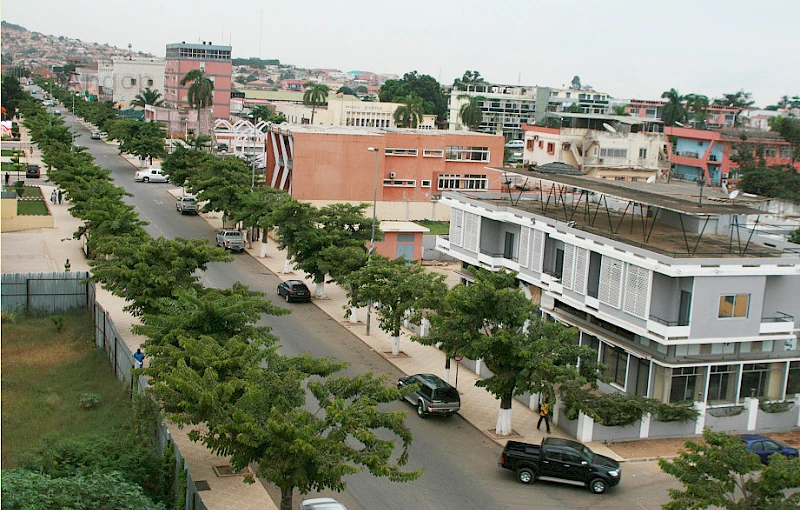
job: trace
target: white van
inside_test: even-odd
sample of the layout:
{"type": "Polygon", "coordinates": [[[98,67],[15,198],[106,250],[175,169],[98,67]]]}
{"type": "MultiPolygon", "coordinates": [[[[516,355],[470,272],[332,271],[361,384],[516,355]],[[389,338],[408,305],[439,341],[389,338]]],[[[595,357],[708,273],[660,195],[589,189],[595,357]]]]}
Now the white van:
{"type": "Polygon", "coordinates": [[[524,140],[512,140],[505,144],[506,149],[507,148],[512,149],[520,149],[524,148],[524,140]]]}

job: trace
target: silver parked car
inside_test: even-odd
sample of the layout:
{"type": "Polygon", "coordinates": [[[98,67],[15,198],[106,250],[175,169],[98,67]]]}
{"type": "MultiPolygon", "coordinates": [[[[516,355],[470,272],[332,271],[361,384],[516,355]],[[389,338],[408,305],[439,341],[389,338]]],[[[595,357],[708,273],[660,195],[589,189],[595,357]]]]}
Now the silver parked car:
{"type": "Polygon", "coordinates": [[[154,168],[150,168],[138,171],[135,173],[134,180],[138,182],[142,182],[146,183],[151,182],[163,182],[161,183],[169,182],[168,176],[162,172],[161,168],[152,167],[154,168]]]}
{"type": "Polygon", "coordinates": [[[239,230],[231,229],[224,229],[217,232],[215,239],[216,245],[225,249],[240,252],[244,251],[245,247],[245,243],[244,238],[239,230]]]}
{"type": "Polygon", "coordinates": [[[347,510],[345,506],[334,499],[330,498],[315,498],[305,500],[299,505],[299,510],[347,510]]]}

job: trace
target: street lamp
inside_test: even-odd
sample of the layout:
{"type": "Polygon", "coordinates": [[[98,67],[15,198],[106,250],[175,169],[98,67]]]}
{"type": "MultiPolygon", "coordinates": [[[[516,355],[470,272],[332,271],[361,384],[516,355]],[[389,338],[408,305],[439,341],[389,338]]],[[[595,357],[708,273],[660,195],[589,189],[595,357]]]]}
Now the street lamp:
{"type": "MultiPolygon", "coordinates": [[[[375,248],[376,214],[377,193],[379,166],[379,157],[380,149],[375,147],[369,147],[367,150],[375,153],[375,167],[373,193],[372,224],[371,237],[367,263],[371,263],[371,258],[375,248]]],[[[366,335],[370,334],[371,315],[372,305],[372,301],[368,300],[368,305],[366,325],[366,335]]]]}

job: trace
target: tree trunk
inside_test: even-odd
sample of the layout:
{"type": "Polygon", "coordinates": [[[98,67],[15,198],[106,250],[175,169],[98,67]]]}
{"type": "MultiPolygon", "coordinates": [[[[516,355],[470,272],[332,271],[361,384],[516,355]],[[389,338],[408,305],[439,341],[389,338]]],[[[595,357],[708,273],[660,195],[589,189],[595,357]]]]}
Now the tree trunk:
{"type": "Polygon", "coordinates": [[[281,493],[280,510],[293,510],[293,488],[281,488],[281,493]]]}
{"type": "Polygon", "coordinates": [[[320,280],[316,282],[315,291],[315,298],[323,298],[325,297],[324,292],[324,274],[323,276],[320,280]]]}
{"type": "Polygon", "coordinates": [[[287,256],[284,263],[283,274],[288,274],[292,272],[291,262],[291,258],[287,253],[287,256]]]}
{"type": "Polygon", "coordinates": [[[262,230],[261,235],[261,246],[260,257],[264,259],[267,255],[268,239],[267,230],[266,228],[262,230]]]}
{"type": "Polygon", "coordinates": [[[357,315],[358,307],[352,306],[350,308],[350,313],[349,322],[352,324],[357,324],[358,320],[357,315]]]}
{"type": "Polygon", "coordinates": [[[399,355],[400,351],[400,340],[399,331],[398,333],[393,335],[392,338],[392,355],[396,356],[399,355]]]}
{"type": "Polygon", "coordinates": [[[511,434],[512,430],[512,395],[507,395],[502,397],[500,410],[498,414],[495,433],[500,436],[506,436],[511,434]]]}

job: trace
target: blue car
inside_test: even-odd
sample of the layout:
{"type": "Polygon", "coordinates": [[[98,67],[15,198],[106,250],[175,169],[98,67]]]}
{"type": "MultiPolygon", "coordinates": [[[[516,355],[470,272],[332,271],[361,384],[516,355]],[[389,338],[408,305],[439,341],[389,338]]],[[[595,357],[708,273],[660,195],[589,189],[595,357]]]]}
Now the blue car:
{"type": "Polygon", "coordinates": [[[745,444],[748,451],[757,454],[763,464],[768,464],[770,456],[776,453],[782,454],[790,459],[798,457],[798,449],[791,447],[765,436],[752,434],[743,434],[740,437],[745,444]]]}

